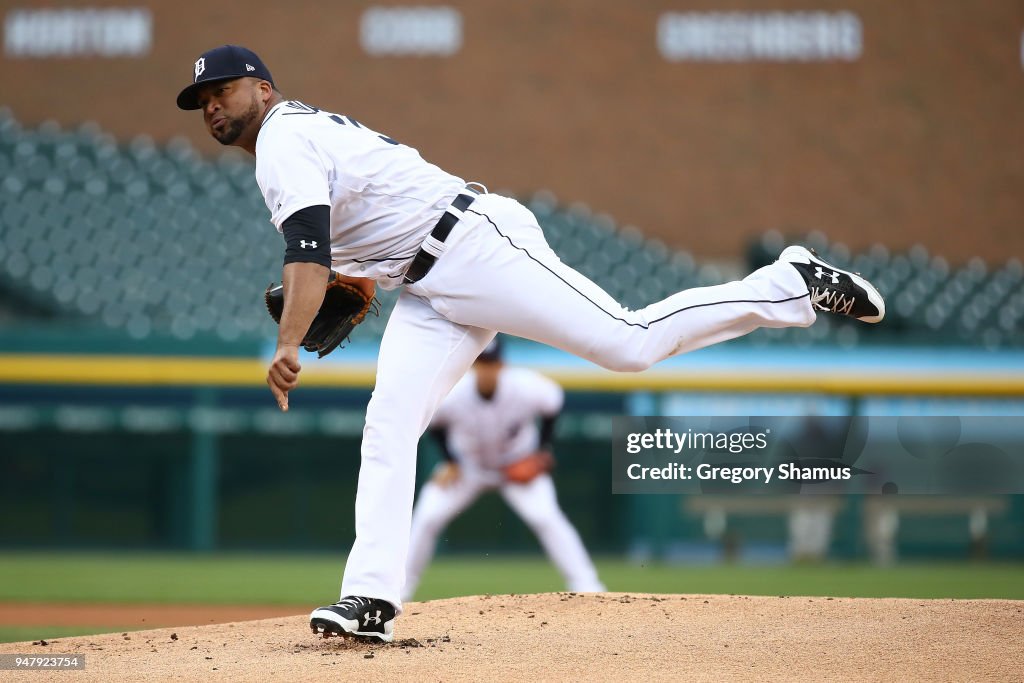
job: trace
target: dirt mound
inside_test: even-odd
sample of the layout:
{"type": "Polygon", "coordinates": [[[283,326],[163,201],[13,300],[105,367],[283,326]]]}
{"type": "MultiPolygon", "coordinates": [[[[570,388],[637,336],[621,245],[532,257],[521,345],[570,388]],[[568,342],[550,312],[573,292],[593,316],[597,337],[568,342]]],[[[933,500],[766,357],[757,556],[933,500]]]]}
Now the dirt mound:
{"type": "MultiPolygon", "coordinates": [[[[0,653],[85,654],[86,670],[72,674],[54,673],[48,677],[79,681],[177,680],[289,681],[342,680],[616,680],[1009,680],[1024,672],[1024,602],[1003,600],[934,600],[558,593],[454,598],[407,605],[391,645],[371,645],[349,641],[317,639],[309,632],[306,615],[246,622],[58,639],[45,644],[18,643],[0,644],[0,653]]],[[[15,679],[47,681],[47,673],[22,672],[15,679]]]]}
{"type": "Polygon", "coordinates": [[[295,615],[307,611],[305,606],[285,605],[216,605],[194,604],[46,603],[20,603],[0,603],[0,625],[32,627],[75,626],[142,629],[170,626],[200,625],[252,620],[295,615]]]}

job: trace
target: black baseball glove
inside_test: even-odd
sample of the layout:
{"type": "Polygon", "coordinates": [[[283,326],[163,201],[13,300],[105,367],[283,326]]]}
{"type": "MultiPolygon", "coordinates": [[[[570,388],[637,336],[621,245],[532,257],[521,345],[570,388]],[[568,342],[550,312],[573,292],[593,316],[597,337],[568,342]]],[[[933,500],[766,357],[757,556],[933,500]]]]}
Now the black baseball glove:
{"type": "MultiPolygon", "coordinates": [[[[379,303],[375,297],[369,296],[356,286],[342,281],[340,275],[332,271],[327,284],[324,300],[302,341],[302,345],[305,350],[318,353],[318,357],[324,357],[346,340],[356,326],[362,322],[369,311],[379,314],[379,303]]],[[[280,324],[284,303],[284,294],[283,285],[271,283],[265,291],[265,302],[269,313],[276,323],[280,324]]]]}

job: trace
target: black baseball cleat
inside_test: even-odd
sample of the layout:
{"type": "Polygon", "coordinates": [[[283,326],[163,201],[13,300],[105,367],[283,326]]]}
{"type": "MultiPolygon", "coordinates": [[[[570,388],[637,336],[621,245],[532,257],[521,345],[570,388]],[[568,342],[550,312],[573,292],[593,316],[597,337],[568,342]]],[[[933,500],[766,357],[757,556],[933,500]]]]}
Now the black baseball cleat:
{"type": "Polygon", "coordinates": [[[876,288],[859,274],[840,269],[818,257],[814,251],[800,246],[790,246],[784,250],[778,260],[789,262],[802,276],[807,284],[812,306],[817,310],[848,316],[867,323],[878,323],[884,318],[885,312],[884,300],[876,288]]]}
{"type": "Polygon", "coordinates": [[[332,605],[314,609],[310,616],[310,627],[314,634],[323,634],[324,638],[335,636],[343,637],[354,636],[370,640],[389,642],[393,641],[393,630],[396,611],[392,604],[384,600],[354,596],[349,596],[332,605]]]}

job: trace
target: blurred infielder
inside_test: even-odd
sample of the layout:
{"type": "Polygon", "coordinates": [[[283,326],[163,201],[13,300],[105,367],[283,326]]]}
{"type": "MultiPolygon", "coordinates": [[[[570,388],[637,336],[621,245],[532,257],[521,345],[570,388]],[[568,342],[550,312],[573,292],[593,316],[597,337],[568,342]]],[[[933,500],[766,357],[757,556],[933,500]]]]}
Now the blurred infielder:
{"type": "Polygon", "coordinates": [[[411,540],[403,599],[412,600],[422,574],[433,555],[438,536],[451,521],[486,491],[497,489],[506,502],[532,530],[566,582],[569,591],[600,592],[605,590],[576,530],[558,505],[554,483],[548,471],[553,463],[551,449],[555,422],[562,408],[565,393],[555,382],[529,369],[508,367],[503,363],[500,341],[496,336],[475,361],[471,370],[452,390],[438,408],[428,430],[437,440],[446,460],[422,489],[413,511],[411,540]]]}
{"type": "Polygon", "coordinates": [[[356,502],[356,538],[345,568],[340,602],[312,611],[311,628],[324,634],[355,635],[391,641],[395,617],[401,613],[414,493],[417,443],[439,404],[498,331],[542,342],[617,371],[640,371],[665,358],[732,339],[762,327],[810,326],[820,310],[878,323],[885,316],[881,294],[863,278],[829,264],[802,247],[788,247],[775,262],[736,282],[679,292],[637,311],[627,310],[594,283],[561,262],[548,245],[534,215],[516,200],[484,192],[422,159],[417,151],[350,118],[282,97],[260,57],[245,48],[224,45],[202,54],[189,69],[192,82],[176,99],[180,109],[201,110],[208,132],[222,144],[240,147],[256,156],[255,174],[274,225],[284,235],[283,304],[276,352],[268,370],[267,383],[283,411],[300,376],[299,348],[325,300],[325,284],[332,269],[370,296],[376,284],[388,289],[403,287],[380,344],[375,387],[367,408],[356,502]]]}

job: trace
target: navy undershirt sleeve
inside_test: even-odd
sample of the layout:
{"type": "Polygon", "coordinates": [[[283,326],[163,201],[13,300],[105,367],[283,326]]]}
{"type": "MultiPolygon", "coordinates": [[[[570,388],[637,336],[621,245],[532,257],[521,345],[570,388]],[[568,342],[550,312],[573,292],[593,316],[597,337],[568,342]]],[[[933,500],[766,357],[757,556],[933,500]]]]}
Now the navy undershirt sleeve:
{"type": "Polygon", "coordinates": [[[315,205],[298,210],[286,219],[281,226],[286,246],[283,263],[302,262],[313,262],[331,268],[330,233],[330,207],[326,205],[315,205]]]}
{"type": "Polygon", "coordinates": [[[428,430],[428,432],[435,440],[440,448],[442,457],[448,462],[455,462],[455,459],[448,446],[448,430],[444,427],[436,427],[428,430]]]}
{"type": "Polygon", "coordinates": [[[540,449],[546,451],[551,451],[552,448],[556,422],[559,416],[559,414],[551,416],[543,416],[541,420],[540,431],[540,449]]]}

